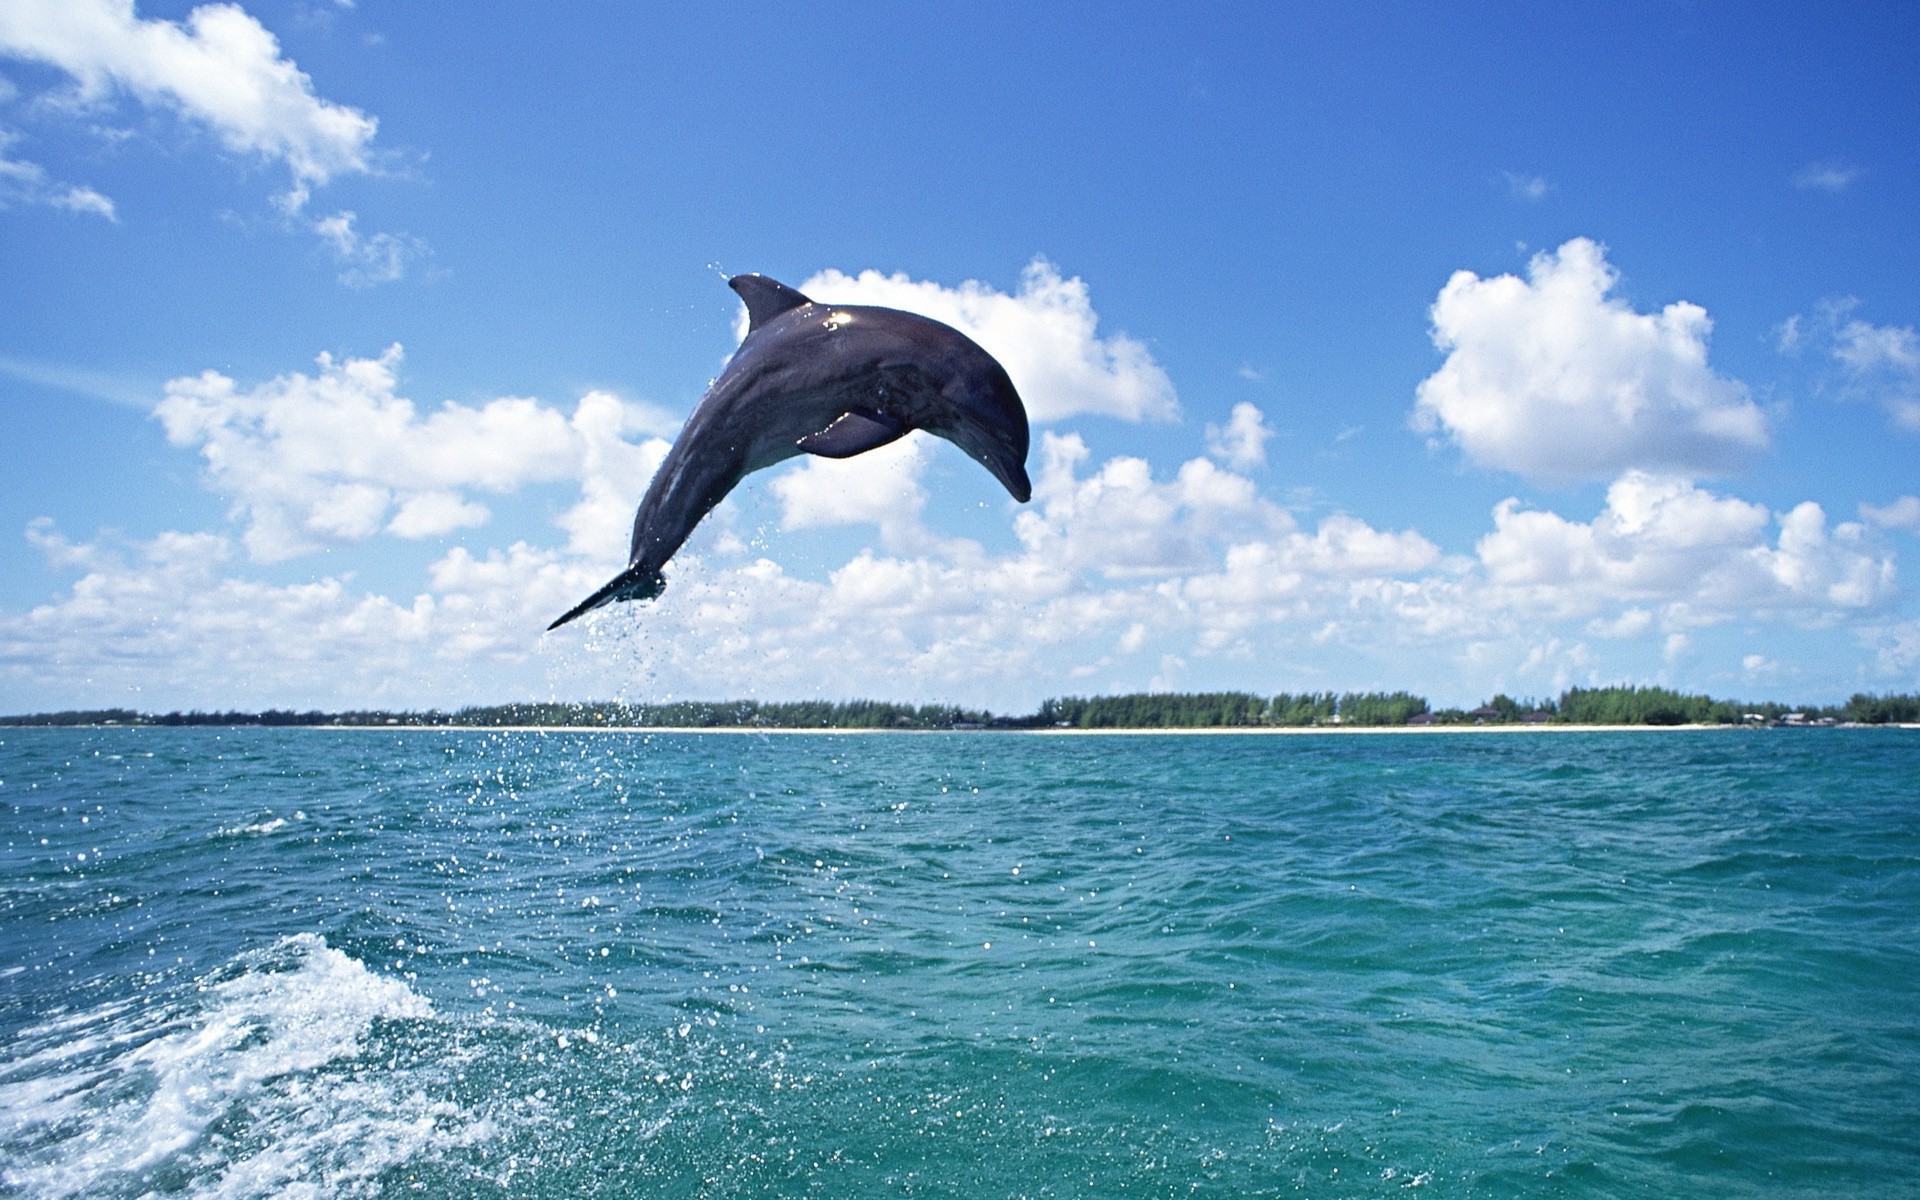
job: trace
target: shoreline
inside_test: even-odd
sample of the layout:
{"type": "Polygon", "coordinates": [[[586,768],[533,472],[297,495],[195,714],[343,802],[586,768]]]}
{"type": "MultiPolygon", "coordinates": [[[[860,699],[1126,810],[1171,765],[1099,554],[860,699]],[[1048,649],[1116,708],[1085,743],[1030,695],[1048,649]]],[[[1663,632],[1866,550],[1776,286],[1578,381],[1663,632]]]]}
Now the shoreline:
{"type": "MultiPolygon", "coordinates": [[[[972,733],[1058,737],[1093,736],[1263,736],[1485,734],[1493,735],[1527,733],[1756,731],[1786,727],[1692,724],[1660,725],[1501,724],[1497,725],[1299,727],[1243,726],[1179,727],[980,729],[892,729],[872,727],[676,726],[526,725],[333,725],[276,726],[272,728],[375,732],[411,731],[468,732],[774,735],[939,735],[972,733]]],[[[1877,725],[1810,726],[1806,729],[1920,729],[1920,724],[1886,723],[1877,725]]],[[[263,728],[255,725],[216,728],[263,728]]],[[[155,726],[125,726],[129,728],[159,728],[155,726]]]]}
{"type": "Polygon", "coordinates": [[[652,734],[783,735],[912,735],[991,734],[997,736],[1073,737],[1090,736],[1273,736],[1482,735],[1605,733],[1643,733],[1843,729],[1920,729],[1920,723],[1890,722],[1792,726],[1699,724],[1519,724],[1391,726],[1255,726],[931,729],[868,727],[722,726],[365,724],[199,725],[122,724],[0,725],[0,738],[9,730],[40,729],[268,729],[358,732],[487,732],[648,735],[652,734]]]}

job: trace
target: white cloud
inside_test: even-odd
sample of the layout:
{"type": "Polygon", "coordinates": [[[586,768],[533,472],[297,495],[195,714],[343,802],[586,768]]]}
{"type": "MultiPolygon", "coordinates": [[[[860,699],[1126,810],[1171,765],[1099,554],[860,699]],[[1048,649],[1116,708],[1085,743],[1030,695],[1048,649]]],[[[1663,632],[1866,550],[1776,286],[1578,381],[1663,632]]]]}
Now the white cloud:
{"type": "Polygon", "coordinates": [[[662,435],[671,433],[679,424],[658,409],[626,402],[608,392],[594,391],[583,396],[567,426],[577,444],[581,500],[555,520],[568,534],[567,552],[608,569],[627,563],[635,507],[671,445],[662,435]],[[627,440],[630,435],[650,435],[638,443],[627,440]]]}
{"type": "Polygon", "coordinates": [[[1242,402],[1235,405],[1225,426],[1210,424],[1206,427],[1206,437],[1209,453],[1229,466],[1238,470],[1248,470],[1266,464],[1265,443],[1274,435],[1265,425],[1262,411],[1252,403],[1242,402]]]}
{"type": "Polygon", "coordinates": [[[1587,627],[1588,631],[1599,637],[1627,639],[1640,637],[1650,629],[1654,622],[1654,615],[1648,608],[1630,607],[1609,618],[1596,618],[1587,627]]]}
{"type": "Polygon", "coordinates": [[[807,296],[825,303],[878,305],[914,312],[949,324],[975,340],[1006,367],[1033,421],[1051,422],[1086,413],[1131,420],[1171,420],[1180,412],[1174,386],[1143,343],[1121,334],[1100,338],[1087,284],[1077,277],[1063,279],[1052,263],[1038,257],[1024,269],[1018,292],[1011,296],[972,280],[953,288],[869,270],[852,277],[834,269],[815,274],[798,286],[807,296]]]}
{"type": "Polygon", "coordinates": [[[1920,674],[1915,671],[1920,665],[1920,620],[1886,624],[1863,631],[1863,641],[1874,651],[1876,671],[1884,677],[1900,680],[1908,687],[1920,687],[1920,674]]]}
{"type": "Polygon", "coordinates": [[[872,695],[1020,707],[1061,692],[1144,687],[1415,687],[1444,704],[1514,690],[1654,677],[1671,683],[1707,664],[1735,664],[1769,628],[1861,637],[1884,678],[1920,643],[1896,618],[1893,556],[1874,540],[1920,509],[1909,497],[1835,525],[1811,502],[1780,512],[1678,480],[1632,471],[1613,482],[1604,509],[1588,521],[1502,502],[1472,555],[1448,555],[1417,531],[1378,529],[1353,514],[1331,513],[1307,528],[1248,477],[1206,457],[1160,466],[1130,455],[1097,460],[1077,434],[1041,435],[1033,505],[1004,511],[1003,550],[930,537],[919,526],[928,439],[917,436],[846,464],[803,460],[769,484],[788,529],[872,524],[878,537],[824,574],[792,572],[778,539],[758,557],[727,534],[724,508],[669,567],[670,586],[657,602],[608,608],[550,637],[543,627],[624,562],[633,507],[664,453],[667,418],[603,392],[587,393],[570,414],[529,399],[421,411],[397,392],[398,349],[375,359],[321,360],[319,369],[244,388],[215,373],[173,381],[158,414],[176,443],[205,458],[208,484],[234,502],[234,532],[170,532],[145,542],[69,539],[44,520],[27,534],[70,587],[28,612],[0,612],[0,709],[130,702],[139,707],[444,705],[523,697],[872,695]],[[541,482],[578,485],[549,544],[487,544],[482,533],[423,556],[425,582],[410,594],[363,587],[349,571],[360,538],[443,536],[477,528],[505,498],[541,482]],[[307,583],[262,583],[244,557],[275,559],[319,544],[343,548],[307,583]]]}
{"type": "Polygon", "coordinates": [[[433,491],[412,494],[402,501],[387,527],[388,531],[405,538],[419,538],[437,536],[462,528],[483,525],[491,516],[483,505],[467,501],[455,492],[433,491]]]}
{"type": "Polygon", "coordinates": [[[293,179],[287,207],[297,210],[310,188],[343,174],[368,172],[376,118],[316,96],[310,78],[282,54],[274,35],[236,4],[208,4],[191,10],[184,23],[137,17],[132,0],[11,0],[0,7],[0,53],[50,64],[76,79],[82,101],[100,102],[123,90],[149,106],[172,110],[211,129],[229,150],[285,163],[293,179]]]}
{"type": "MultiPolygon", "coordinates": [[[[1309,532],[1201,459],[1162,479],[1133,477],[1135,459],[1092,464],[1073,438],[1049,437],[1050,489],[1060,508],[1010,552],[861,549],[821,581],[794,576],[774,559],[683,550],[659,601],[600,612],[557,636],[541,636],[545,623],[606,577],[612,565],[579,546],[447,550],[428,567],[426,587],[411,597],[363,592],[339,574],[292,586],[247,581],[225,536],[175,533],[130,546],[66,541],[43,521],[28,532],[56,570],[77,576],[68,594],[23,614],[0,614],[0,683],[9,695],[93,703],[134,695],[141,706],[451,704],[515,697],[870,695],[959,699],[1008,709],[1070,690],[1142,687],[1173,658],[1180,686],[1415,686],[1446,702],[1493,689],[1618,681],[1647,656],[1706,660],[1699,631],[1730,618],[1811,626],[1856,615],[1886,665],[1915,640],[1882,623],[1893,586],[1891,561],[1873,554],[1859,526],[1828,527],[1814,504],[1777,517],[1743,501],[1652,479],[1625,479],[1592,523],[1500,506],[1480,559],[1447,559],[1418,532],[1377,530],[1349,514],[1332,514],[1309,532]],[[1111,500],[1149,517],[1150,538],[1134,545],[1078,505],[1111,500]],[[1331,678],[1290,665],[1329,657],[1353,665],[1331,678]],[[1101,546],[1134,555],[1130,570],[1103,571],[1101,546]],[[1577,637],[1581,628],[1607,640],[1599,651],[1577,637]]],[[[590,412],[611,448],[619,411],[606,396],[590,412]]],[[[624,554],[623,530],[613,527],[604,550],[624,554]]]]}
{"type": "Polygon", "coordinates": [[[1545,177],[1506,171],[1502,173],[1513,197],[1530,201],[1538,201],[1544,198],[1551,189],[1551,185],[1545,177]]]}
{"type": "Polygon", "coordinates": [[[1611,293],[1618,280],[1600,245],[1580,237],[1531,260],[1527,281],[1508,274],[1488,279],[1460,270],[1445,285],[1432,309],[1433,339],[1448,358],[1419,388],[1414,424],[1422,432],[1447,434],[1476,462],[1551,483],[1608,478],[1630,469],[1712,475],[1737,469],[1768,445],[1765,418],[1741,384],[1717,375],[1707,363],[1708,315],[1696,305],[1676,301],[1657,314],[1639,314],[1611,293]]]}
{"type": "Polygon", "coordinates": [[[1920,372],[1920,335],[1908,327],[1878,327],[1855,319],[1839,329],[1836,335],[1835,356],[1851,369],[1862,373],[1878,370],[1894,370],[1906,375],[1920,372]]]}
{"type": "MultiPolygon", "coordinates": [[[[1415,533],[1382,533],[1349,516],[1330,516],[1310,535],[1256,495],[1250,481],[1197,458],[1160,482],[1136,459],[1111,460],[1081,479],[1074,468],[1088,457],[1079,439],[1050,437],[1042,522],[1019,524],[1021,546],[995,557],[971,543],[930,542],[892,553],[862,550],[820,582],[794,577],[773,560],[703,554],[698,543],[675,558],[668,590],[658,602],[595,615],[564,635],[542,638],[545,622],[602,580],[624,548],[624,526],[653,455],[620,439],[617,402],[595,394],[569,424],[590,444],[628,459],[624,467],[584,466],[576,535],[564,549],[448,550],[428,569],[429,587],[411,599],[356,592],[344,575],[286,588],[242,580],[227,537],[173,534],[129,548],[66,541],[45,524],[31,533],[57,570],[79,573],[69,596],[16,617],[0,615],[0,664],[13,692],[45,696],[64,688],[165,687],[150,703],[451,703],[530,692],[528,678],[542,673],[563,696],[612,695],[635,686],[700,694],[990,696],[999,704],[1065,681],[1071,663],[1095,663],[1117,645],[1143,648],[1150,631],[1192,662],[1249,654],[1266,624],[1302,609],[1347,608],[1381,571],[1420,571],[1438,552],[1415,533]],[[586,513],[618,491],[601,533],[585,537],[586,513]],[[1129,513],[1150,519],[1144,536],[1134,539],[1129,513]],[[126,656],[116,646],[135,637],[147,648],[126,656]]],[[[367,470],[360,481],[324,496],[334,528],[359,533],[404,519],[361,497],[385,498],[367,470]]],[[[822,512],[789,486],[782,498],[798,520],[885,520],[877,501],[822,512]]],[[[453,489],[419,490],[411,502],[424,519],[452,525],[468,516],[453,489]]],[[[380,364],[362,364],[361,392],[388,395],[380,364]]],[[[893,484],[896,501],[915,485],[911,467],[893,484]]],[[[423,421],[399,422],[403,444],[423,421]]]]}
{"type": "Polygon", "coordinates": [[[1061,569],[1098,572],[1110,578],[1170,574],[1204,565],[1216,540],[1238,534],[1255,537],[1292,528],[1292,520],[1284,511],[1259,497],[1253,482],[1202,459],[1188,460],[1169,483],[1155,482],[1148,461],[1134,457],[1114,457],[1086,479],[1076,473],[1090,455],[1080,436],[1046,434],[1042,437],[1033,506],[1016,514],[1014,531],[1033,556],[1061,569]]]}
{"type": "Polygon", "coordinates": [[[1855,319],[1835,329],[1833,355],[1842,363],[1855,387],[1874,396],[1882,403],[1899,427],[1910,432],[1920,432],[1920,335],[1911,327],[1877,326],[1855,319]]]}
{"type": "MultiPolygon", "coordinates": [[[[65,598],[18,614],[0,614],[0,684],[14,695],[45,696],[48,688],[85,686],[90,693],[145,708],[290,705],[427,705],[525,693],[529,673],[542,665],[537,632],[556,610],[598,581],[593,568],[520,545],[477,559],[457,548],[431,569],[432,590],[401,600],[361,591],[340,575],[281,586],[235,577],[232,544],[220,535],[170,533],[126,546],[70,543],[42,521],[28,533],[58,568],[82,572],[65,598]]],[[[609,680],[579,669],[590,664],[550,661],[554,683],[582,674],[604,688],[609,680]]]]}
{"type": "Polygon", "coordinates": [[[931,449],[927,437],[917,432],[852,460],[832,460],[807,456],[798,467],[775,477],[770,487],[782,505],[782,528],[795,529],[862,523],[877,525],[918,515],[927,499],[918,481],[931,449]]]}
{"type": "Polygon", "coordinates": [[[384,233],[362,234],[356,227],[357,216],[353,211],[344,210],[313,222],[313,229],[329,248],[341,269],[338,277],[341,282],[353,287],[365,287],[398,280],[404,276],[409,265],[425,255],[425,244],[411,237],[384,233]]]}
{"type": "Polygon", "coordinates": [[[1920,497],[1908,495],[1899,498],[1887,505],[1878,507],[1862,503],[1858,508],[1862,518],[1869,523],[1884,528],[1896,528],[1920,531],[1920,497]]]}
{"type": "Polygon", "coordinates": [[[117,210],[111,199],[89,187],[67,184],[55,180],[38,164],[6,157],[5,152],[13,139],[0,129],[0,209],[16,203],[57,208],[73,212],[103,217],[110,221],[117,221],[117,210]]]}
{"type": "Polygon", "coordinates": [[[209,486],[233,501],[235,516],[246,521],[245,544],[255,560],[274,561],[384,531],[403,537],[432,536],[485,522],[487,510],[464,495],[470,489],[504,494],[532,482],[581,479],[584,508],[561,518],[579,548],[603,552],[612,539],[605,528],[611,492],[630,514],[635,474],[657,465],[666,443],[634,446],[619,436],[649,422],[646,413],[602,392],[584,396],[571,418],[530,398],[500,398],[476,408],[449,403],[424,417],[396,390],[401,351],[397,345],[378,358],[337,360],[322,354],[317,374],[289,374],[247,390],[215,372],[172,380],[155,412],[173,444],[197,449],[206,463],[209,486]]]}
{"type": "Polygon", "coordinates": [[[928,553],[940,548],[951,554],[978,553],[978,544],[963,539],[944,543],[919,521],[927,499],[920,481],[935,451],[931,436],[915,431],[888,445],[847,460],[806,457],[774,477],[769,487],[781,507],[781,528],[793,530],[869,523],[879,531],[882,548],[895,552],[928,553]]]}
{"type": "Polygon", "coordinates": [[[1646,627],[1639,619],[1627,625],[1631,611],[1654,606],[1667,626],[1706,623],[1757,613],[1815,620],[1878,608],[1894,597],[1893,559],[1867,545],[1862,526],[1846,522],[1829,530],[1821,506],[1808,501],[1777,517],[1759,505],[1713,494],[1685,482],[1631,472],[1610,486],[1606,509],[1590,523],[1571,521],[1555,513],[1523,509],[1517,500],[1505,500],[1494,509],[1495,529],[1479,541],[1477,551],[1486,579],[1485,600],[1517,610],[1575,619],[1602,618],[1619,604],[1629,611],[1595,626],[1595,631],[1629,637],[1646,627]],[[1767,534],[1776,524],[1779,532],[1770,544],[1767,534]]]}
{"type": "Polygon", "coordinates": [[[1793,181],[1796,187],[1807,190],[1815,190],[1837,193],[1845,190],[1860,178],[1863,172],[1857,168],[1840,162],[1829,161],[1808,164],[1795,174],[1793,181]]]}

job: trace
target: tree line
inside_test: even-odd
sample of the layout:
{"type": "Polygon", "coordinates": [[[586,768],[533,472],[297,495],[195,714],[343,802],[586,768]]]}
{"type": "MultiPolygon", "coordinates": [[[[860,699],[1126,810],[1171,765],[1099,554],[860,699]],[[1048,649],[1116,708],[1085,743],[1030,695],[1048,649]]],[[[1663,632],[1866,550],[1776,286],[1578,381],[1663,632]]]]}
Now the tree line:
{"type": "Polygon", "coordinates": [[[1748,703],[1654,687],[1567,688],[1558,698],[1517,700],[1501,693],[1476,709],[1432,709],[1425,698],[1408,692],[1284,693],[1268,696],[1248,692],[1154,693],[1048,699],[1032,714],[1007,715],[953,705],[914,705],[876,701],[682,701],[656,704],[596,703],[526,703],[468,707],[453,711],[356,710],[341,712],[279,710],[146,713],[120,708],[63,711],[0,717],[0,726],[341,726],[693,728],[747,727],[936,730],[1067,728],[1091,729],[1222,728],[1509,724],[1642,725],[1840,722],[1859,724],[1920,723],[1920,695],[1859,693],[1837,706],[1748,703]]]}

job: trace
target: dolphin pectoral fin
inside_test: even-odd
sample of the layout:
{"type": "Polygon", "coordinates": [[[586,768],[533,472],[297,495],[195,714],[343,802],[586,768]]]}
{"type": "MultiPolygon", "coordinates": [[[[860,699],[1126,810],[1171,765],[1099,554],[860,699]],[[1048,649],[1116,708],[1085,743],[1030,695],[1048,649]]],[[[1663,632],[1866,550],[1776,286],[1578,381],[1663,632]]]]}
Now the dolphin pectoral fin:
{"type": "Polygon", "coordinates": [[[617,601],[654,599],[664,590],[665,580],[658,570],[646,570],[636,567],[629,567],[549,625],[548,631],[554,630],[599,607],[617,601]]]}
{"type": "Polygon", "coordinates": [[[728,284],[742,299],[748,309],[749,333],[791,309],[812,303],[810,299],[795,289],[759,274],[743,274],[729,279],[728,284]]]}
{"type": "Polygon", "coordinates": [[[858,409],[846,412],[821,431],[799,439],[797,444],[801,450],[817,456],[839,459],[849,458],[895,441],[909,432],[904,423],[886,414],[872,410],[858,409]]]}

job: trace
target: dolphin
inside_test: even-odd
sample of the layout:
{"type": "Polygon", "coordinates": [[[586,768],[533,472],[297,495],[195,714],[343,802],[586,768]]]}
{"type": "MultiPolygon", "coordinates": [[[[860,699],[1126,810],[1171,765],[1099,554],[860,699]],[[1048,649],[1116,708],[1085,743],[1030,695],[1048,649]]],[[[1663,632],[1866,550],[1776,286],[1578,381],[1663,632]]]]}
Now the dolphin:
{"type": "Polygon", "coordinates": [[[608,602],[655,599],[666,586],[661,570],[701,521],[746,475],[803,453],[846,459],[896,440],[915,428],[948,439],[981,464],[1022,504],[1031,498],[1031,486],[1025,467],[1030,434],[1024,406],[1004,367],[969,338],[939,321],[890,308],[822,304],[762,274],[743,274],[727,281],[745,303],[749,320],[748,335],[700,400],[655,475],[636,512],[627,568],[547,627],[553,630],[608,602]]]}

